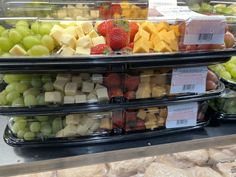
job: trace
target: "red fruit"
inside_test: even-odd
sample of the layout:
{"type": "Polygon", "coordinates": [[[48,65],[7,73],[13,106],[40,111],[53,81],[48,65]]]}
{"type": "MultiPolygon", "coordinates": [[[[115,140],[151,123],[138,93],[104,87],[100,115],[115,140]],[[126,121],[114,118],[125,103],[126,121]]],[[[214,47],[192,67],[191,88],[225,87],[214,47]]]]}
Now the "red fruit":
{"type": "Polygon", "coordinates": [[[106,55],[111,53],[112,51],[110,47],[108,45],[104,44],[99,44],[91,48],[91,55],[102,54],[106,54],[106,55]]]}
{"type": "Polygon", "coordinates": [[[197,49],[197,45],[187,45],[185,50],[188,51],[196,51],[197,49]]]}
{"type": "Polygon", "coordinates": [[[127,46],[121,49],[122,54],[129,54],[133,53],[133,49],[131,47],[127,46]]]}
{"type": "Polygon", "coordinates": [[[112,50],[116,51],[119,50],[128,45],[129,38],[128,40],[129,35],[128,34],[123,28],[119,27],[114,27],[107,33],[107,37],[106,39],[107,43],[112,49],[112,50]]]}
{"type": "Polygon", "coordinates": [[[135,91],[139,85],[140,81],[140,77],[138,76],[136,76],[126,75],[125,84],[125,88],[129,91],[135,91]]]}
{"type": "Polygon", "coordinates": [[[126,119],[126,123],[127,121],[131,121],[136,120],[137,117],[136,114],[137,116],[136,112],[132,111],[133,112],[128,112],[128,110],[125,114],[126,119]]]}
{"type": "Polygon", "coordinates": [[[122,12],[122,10],[120,4],[112,4],[110,11],[112,16],[115,14],[121,14],[122,12]]]}
{"type": "Polygon", "coordinates": [[[131,99],[135,99],[136,97],[136,92],[134,91],[129,91],[124,94],[124,95],[126,99],[130,100],[131,99]]]}
{"type": "Polygon", "coordinates": [[[108,90],[109,98],[119,97],[123,97],[123,93],[121,89],[117,87],[112,87],[114,88],[111,88],[108,90]]]}
{"type": "Polygon", "coordinates": [[[124,120],[123,115],[121,111],[114,111],[112,115],[113,128],[124,128],[124,120]]]}
{"type": "Polygon", "coordinates": [[[136,125],[136,130],[145,130],[145,122],[142,120],[137,120],[136,125]]]}
{"type": "Polygon", "coordinates": [[[134,42],[132,42],[126,47],[129,47],[133,49],[134,46],[134,42]]]}
{"type": "Polygon", "coordinates": [[[111,20],[106,20],[108,21],[105,21],[98,25],[97,30],[99,34],[105,37],[109,28],[110,30],[113,26],[113,24],[111,20]]]}
{"type": "Polygon", "coordinates": [[[111,14],[110,15],[110,10],[111,4],[109,3],[103,3],[105,4],[101,4],[99,8],[98,7],[99,11],[100,17],[104,19],[109,19],[111,14]]]}
{"type": "Polygon", "coordinates": [[[121,83],[121,78],[119,74],[115,73],[111,73],[109,74],[105,77],[104,78],[104,85],[108,87],[109,88],[116,87],[120,87],[121,83]]]}
{"type": "Polygon", "coordinates": [[[134,38],[139,29],[139,27],[137,23],[135,22],[131,22],[129,23],[130,33],[130,42],[133,42],[134,40],[134,38]]]}

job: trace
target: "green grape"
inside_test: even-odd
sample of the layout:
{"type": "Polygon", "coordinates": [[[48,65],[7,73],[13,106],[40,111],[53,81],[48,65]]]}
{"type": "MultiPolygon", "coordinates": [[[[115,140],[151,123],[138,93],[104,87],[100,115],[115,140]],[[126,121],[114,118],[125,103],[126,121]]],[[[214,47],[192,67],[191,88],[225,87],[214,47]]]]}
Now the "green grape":
{"type": "Polygon", "coordinates": [[[44,91],[49,92],[54,90],[54,87],[52,83],[50,82],[46,83],[43,85],[43,87],[44,91]]]}
{"type": "Polygon", "coordinates": [[[55,46],[54,42],[54,39],[50,36],[48,35],[44,35],[41,40],[42,44],[49,49],[50,53],[54,48],[55,46]]]}
{"type": "Polygon", "coordinates": [[[21,33],[20,33],[15,29],[11,29],[9,32],[9,39],[13,44],[17,44],[18,43],[22,40],[22,36],[21,33]]]}
{"type": "Polygon", "coordinates": [[[0,94],[0,105],[5,106],[3,105],[7,105],[7,102],[6,95],[2,94],[0,94]]]}
{"type": "Polygon", "coordinates": [[[25,131],[23,130],[19,130],[17,133],[17,137],[22,139],[24,137],[25,131]]]}
{"type": "Polygon", "coordinates": [[[11,103],[12,102],[19,97],[20,97],[20,93],[15,91],[16,92],[12,92],[8,93],[6,97],[7,101],[11,103]]]}
{"type": "Polygon", "coordinates": [[[24,84],[28,89],[31,85],[31,79],[29,80],[23,80],[19,82],[22,84],[24,84]]]}
{"type": "Polygon", "coordinates": [[[33,132],[39,132],[40,130],[40,123],[38,122],[34,122],[30,124],[30,131],[33,132]]]}
{"type": "Polygon", "coordinates": [[[47,47],[40,45],[36,45],[34,46],[29,50],[27,51],[29,52],[27,52],[29,56],[49,56],[50,53],[47,47]]]}
{"type": "Polygon", "coordinates": [[[236,78],[236,67],[235,67],[231,69],[230,72],[231,76],[235,78],[236,78]]]}
{"type": "Polygon", "coordinates": [[[25,128],[27,124],[27,122],[21,121],[17,121],[19,122],[15,122],[14,125],[15,126],[19,129],[17,130],[21,130],[25,128]]]}
{"type": "Polygon", "coordinates": [[[16,29],[23,37],[28,36],[32,33],[31,32],[30,29],[24,26],[17,26],[16,29]]]}
{"type": "Polygon", "coordinates": [[[42,81],[43,83],[52,82],[52,77],[49,75],[43,75],[42,77],[42,81]]]}
{"type": "Polygon", "coordinates": [[[24,139],[28,141],[30,140],[34,140],[35,138],[35,133],[33,132],[26,132],[24,135],[24,139]]]}
{"type": "Polygon", "coordinates": [[[41,131],[40,129],[41,133],[45,136],[49,136],[52,132],[52,129],[50,124],[45,122],[42,122],[41,125],[41,131]]]}
{"type": "Polygon", "coordinates": [[[23,46],[26,47],[24,48],[28,50],[29,49],[36,45],[41,44],[41,41],[35,36],[26,36],[23,40],[23,46]]]}
{"type": "Polygon", "coordinates": [[[9,34],[9,30],[5,30],[1,33],[1,37],[5,37],[8,38],[9,34]]]}
{"type": "Polygon", "coordinates": [[[28,88],[28,86],[27,85],[22,83],[18,83],[17,86],[18,86],[16,90],[20,93],[24,93],[28,88]]]}
{"type": "Polygon", "coordinates": [[[21,121],[26,122],[27,122],[26,118],[27,119],[26,117],[18,116],[19,117],[15,117],[13,118],[14,122],[23,122],[21,121]]]}
{"type": "Polygon", "coordinates": [[[226,69],[229,73],[232,69],[236,68],[236,65],[231,63],[226,63],[225,66],[226,69]]]}
{"type": "Polygon", "coordinates": [[[52,129],[53,133],[56,133],[62,129],[63,129],[63,123],[61,118],[59,117],[60,118],[55,118],[52,123],[52,129]]]}
{"type": "Polygon", "coordinates": [[[0,47],[2,51],[8,52],[13,46],[12,42],[8,39],[10,38],[3,37],[0,37],[0,47]]]}
{"type": "Polygon", "coordinates": [[[5,74],[3,78],[4,81],[8,84],[19,81],[20,79],[19,75],[15,74],[5,74]]]}
{"type": "Polygon", "coordinates": [[[31,83],[32,86],[37,88],[41,88],[42,84],[41,78],[35,77],[37,78],[32,78],[31,83]]]}
{"type": "Polygon", "coordinates": [[[11,54],[7,53],[5,53],[1,55],[3,57],[8,58],[6,57],[11,57],[11,54]]]}
{"type": "Polygon", "coordinates": [[[35,97],[40,94],[40,90],[37,88],[31,88],[27,90],[23,93],[23,95],[24,97],[28,95],[34,95],[35,97]]]}
{"type": "Polygon", "coordinates": [[[48,120],[48,116],[35,116],[36,119],[41,122],[44,122],[48,120]]]}
{"type": "Polygon", "coordinates": [[[11,129],[14,134],[18,134],[17,133],[20,129],[19,130],[18,124],[13,124],[12,128],[11,129]]]}
{"type": "Polygon", "coordinates": [[[19,26],[23,26],[29,28],[29,25],[27,21],[26,21],[21,20],[17,22],[15,26],[18,27],[19,26]]]}
{"type": "Polygon", "coordinates": [[[27,94],[29,95],[24,96],[24,102],[25,106],[30,106],[28,107],[33,106],[37,105],[37,101],[35,96],[33,95],[27,94]]]}
{"type": "Polygon", "coordinates": [[[0,37],[5,30],[5,28],[4,27],[0,25],[0,37]]]}
{"type": "Polygon", "coordinates": [[[41,95],[38,95],[36,99],[37,99],[37,105],[45,105],[46,103],[45,102],[45,98],[44,94],[39,94],[41,95]]]}
{"type": "Polygon", "coordinates": [[[205,3],[201,3],[201,11],[204,12],[212,12],[213,10],[213,6],[209,5],[211,4],[205,3]]]}
{"type": "Polygon", "coordinates": [[[52,24],[48,23],[42,23],[39,28],[39,34],[44,35],[45,35],[49,34],[52,28],[52,24]]]}
{"type": "Polygon", "coordinates": [[[6,92],[11,93],[9,92],[14,92],[15,90],[15,85],[13,83],[8,85],[7,86],[5,89],[6,92]]]}
{"type": "Polygon", "coordinates": [[[221,71],[220,74],[221,77],[227,80],[230,80],[231,78],[231,76],[229,72],[225,71],[221,71]]]}
{"type": "Polygon", "coordinates": [[[40,24],[39,22],[35,22],[31,25],[31,29],[34,33],[35,34],[39,34],[39,30],[40,24]]]}
{"type": "Polygon", "coordinates": [[[235,64],[236,66],[236,57],[234,55],[234,58],[233,56],[229,62],[230,63],[235,64]]]}
{"type": "Polygon", "coordinates": [[[15,107],[24,107],[24,101],[22,97],[20,97],[16,99],[12,102],[12,106],[15,107]]]}

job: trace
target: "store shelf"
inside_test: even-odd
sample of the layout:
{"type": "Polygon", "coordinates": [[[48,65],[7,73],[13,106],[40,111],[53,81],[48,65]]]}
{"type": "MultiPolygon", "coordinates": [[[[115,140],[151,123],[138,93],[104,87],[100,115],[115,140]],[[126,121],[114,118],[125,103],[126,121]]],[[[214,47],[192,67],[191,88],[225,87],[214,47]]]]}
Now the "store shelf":
{"type": "MultiPolygon", "coordinates": [[[[224,124],[219,127],[209,127],[192,131],[187,133],[181,133],[173,135],[143,140],[138,140],[134,142],[124,142],[109,144],[105,146],[70,147],[64,148],[36,148],[32,149],[22,148],[13,148],[5,144],[2,137],[0,143],[1,150],[0,167],[0,176],[4,176],[17,175],[27,173],[36,172],[73,167],[75,167],[92,164],[116,161],[129,159],[148,156],[158,155],[177,152],[213,147],[235,144],[236,138],[236,125],[232,124],[224,124]]],[[[7,123],[7,118],[1,118],[0,133],[2,135],[7,123]]]]}

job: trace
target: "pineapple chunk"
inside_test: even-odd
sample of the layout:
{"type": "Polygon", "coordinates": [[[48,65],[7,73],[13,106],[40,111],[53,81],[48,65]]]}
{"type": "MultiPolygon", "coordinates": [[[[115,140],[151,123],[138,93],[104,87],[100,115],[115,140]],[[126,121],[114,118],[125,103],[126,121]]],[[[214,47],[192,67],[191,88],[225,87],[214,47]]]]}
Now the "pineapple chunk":
{"type": "Polygon", "coordinates": [[[155,25],[151,22],[146,22],[148,21],[144,22],[141,26],[142,28],[150,34],[155,33],[156,29],[155,25]]]}
{"type": "Polygon", "coordinates": [[[170,30],[170,27],[168,23],[166,22],[161,22],[157,24],[156,30],[159,31],[165,30],[168,31],[170,30]]]}
{"type": "Polygon", "coordinates": [[[76,46],[78,47],[89,48],[92,46],[92,42],[90,37],[89,36],[85,36],[80,38],[77,40],[76,46]]]}
{"type": "Polygon", "coordinates": [[[136,34],[134,39],[134,43],[141,38],[142,38],[148,41],[150,37],[150,34],[146,31],[141,28],[140,28],[138,32],[136,34]]]}
{"type": "Polygon", "coordinates": [[[23,49],[25,48],[20,47],[22,46],[16,45],[8,52],[12,55],[15,56],[24,56],[28,53],[23,49]]]}
{"type": "Polygon", "coordinates": [[[91,38],[94,38],[99,36],[95,30],[93,30],[87,35],[91,38]]]}
{"type": "Polygon", "coordinates": [[[62,27],[58,25],[54,25],[52,29],[51,30],[50,34],[55,40],[58,44],[60,43],[60,39],[61,37],[64,33],[64,28],[62,28],[62,27]]]}
{"type": "Polygon", "coordinates": [[[76,38],[74,36],[66,34],[63,34],[60,39],[60,41],[61,45],[65,45],[72,48],[73,50],[75,48],[76,44],[76,38]]]}
{"type": "Polygon", "coordinates": [[[81,25],[79,23],[78,26],[76,26],[75,30],[77,34],[78,37],[80,38],[85,36],[81,25]]]}
{"type": "Polygon", "coordinates": [[[75,50],[70,47],[63,46],[65,47],[62,48],[62,52],[61,50],[60,55],[65,56],[71,56],[75,54],[75,50]]]}
{"type": "Polygon", "coordinates": [[[92,23],[88,22],[85,22],[81,24],[82,28],[84,33],[87,34],[93,30],[93,26],[92,23]]]}
{"type": "Polygon", "coordinates": [[[150,44],[149,46],[149,41],[144,38],[140,38],[139,40],[134,43],[133,53],[149,53],[149,48],[150,44]]]}
{"type": "Polygon", "coordinates": [[[64,30],[64,34],[67,34],[75,37],[76,39],[77,35],[75,26],[71,26],[69,27],[68,27],[64,30]]]}

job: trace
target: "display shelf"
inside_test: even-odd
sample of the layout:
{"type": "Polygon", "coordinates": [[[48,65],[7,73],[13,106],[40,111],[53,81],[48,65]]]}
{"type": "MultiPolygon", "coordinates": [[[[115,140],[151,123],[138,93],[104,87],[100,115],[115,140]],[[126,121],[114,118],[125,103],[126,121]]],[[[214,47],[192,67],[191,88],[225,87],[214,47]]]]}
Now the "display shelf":
{"type": "MultiPolygon", "coordinates": [[[[26,148],[13,148],[5,144],[2,137],[0,143],[1,150],[0,169],[0,176],[20,175],[20,174],[37,172],[81,166],[99,163],[109,162],[156,155],[192,150],[235,144],[236,138],[236,125],[232,124],[223,124],[219,127],[208,127],[204,129],[194,130],[187,133],[180,133],[173,135],[143,140],[138,140],[134,142],[122,142],[110,144],[103,146],[71,147],[63,148],[58,147],[56,148],[36,148],[32,149],[26,148]]],[[[2,117],[0,127],[0,134],[2,135],[8,120],[2,117]]]]}
{"type": "Polygon", "coordinates": [[[192,52],[188,52],[160,54],[125,55],[103,56],[77,56],[64,58],[60,58],[55,56],[50,57],[32,58],[29,57],[25,58],[0,58],[0,73],[13,73],[52,72],[71,72],[75,71],[86,72],[106,72],[110,71],[115,72],[121,72],[126,71],[129,69],[142,69],[146,68],[169,67],[177,67],[204,66],[212,64],[216,64],[229,61],[230,57],[236,54],[236,49],[225,49],[227,50],[212,51],[192,52]]]}

